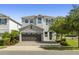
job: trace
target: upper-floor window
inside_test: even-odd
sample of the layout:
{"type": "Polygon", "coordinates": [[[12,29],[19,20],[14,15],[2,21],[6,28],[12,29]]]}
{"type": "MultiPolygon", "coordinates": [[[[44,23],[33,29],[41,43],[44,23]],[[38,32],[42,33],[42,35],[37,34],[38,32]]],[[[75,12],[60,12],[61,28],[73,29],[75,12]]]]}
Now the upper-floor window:
{"type": "Polygon", "coordinates": [[[42,18],[38,18],[38,23],[42,23],[42,18]]]}
{"type": "Polygon", "coordinates": [[[0,19],[0,24],[6,24],[7,22],[7,20],[5,19],[0,19]]]}
{"type": "Polygon", "coordinates": [[[49,23],[49,20],[47,18],[46,20],[46,25],[50,24],[49,23]]]}
{"type": "Polygon", "coordinates": [[[33,23],[33,19],[32,20],[31,18],[30,23],[33,23]]]}
{"type": "Polygon", "coordinates": [[[28,19],[25,19],[25,23],[28,23],[28,19]]]}

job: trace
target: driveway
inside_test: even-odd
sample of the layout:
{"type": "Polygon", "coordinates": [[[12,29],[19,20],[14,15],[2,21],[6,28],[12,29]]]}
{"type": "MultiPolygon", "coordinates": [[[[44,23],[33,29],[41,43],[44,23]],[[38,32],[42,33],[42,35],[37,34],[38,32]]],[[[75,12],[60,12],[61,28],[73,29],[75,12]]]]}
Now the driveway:
{"type": "Polygon", "coordinates": [[[34,41],[24,41],[20,42],[14,46],[37,46],[41,45],[41,43],[34,41]]]}
{"type": "Polygon", "coordinates": [[[40,45],[44,45],[48,44],[46,45],[50,44],[57,45],[59,44],[51,43],[41,43],[34,41],[22,41],[24,42],[20,42],[13,46],[7,46],[7,48],[1,49],[0,50],[1,51],[47,51],[41,48],[40,49],[40,45]]]}
{"type": "MultiPolygon", "coordinates": [[[[45,50],[39,47],[41,46],[38,45],[45,44],[49,44],[49,43],[40,43],[33,41],[27,41],[29,42],[26,41],[24,42],[20,42],[17,44],[13,46],[7,46],[7,48],[1,49],[0,50],[0,55],[75,55],[79,54],[79,51],[75,50],[45,50]]],[[[50,45],[51,44],[52,44],[51,42],[50,45]]],[[[55,43],[53,43],[53,44],[54,44],[55,43]]]]}
{"type": "Polygon", "coordinates": [[[34,46],[47,45],[60,45],[56,43],[43,43],[35,41],[23,41],[21,42],[20,42],[14,46],[34,46]]]}

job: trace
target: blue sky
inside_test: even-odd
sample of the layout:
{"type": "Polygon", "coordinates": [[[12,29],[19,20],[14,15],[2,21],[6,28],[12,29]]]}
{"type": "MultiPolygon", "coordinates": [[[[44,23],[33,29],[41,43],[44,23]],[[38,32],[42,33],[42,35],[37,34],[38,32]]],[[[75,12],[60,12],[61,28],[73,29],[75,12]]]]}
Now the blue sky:
{"type": "Polygon", "coordinates": [[[63,16],[67,15],[70,10],[71,8],[72,10],[72,5],[70,4],[0,4],[0,13],[2,13],[9,16],[15,20],[19,22],[21,22],[21,17],[25,16],[36,15],[40,14],[44,15],[55,16],[63,16]]]}

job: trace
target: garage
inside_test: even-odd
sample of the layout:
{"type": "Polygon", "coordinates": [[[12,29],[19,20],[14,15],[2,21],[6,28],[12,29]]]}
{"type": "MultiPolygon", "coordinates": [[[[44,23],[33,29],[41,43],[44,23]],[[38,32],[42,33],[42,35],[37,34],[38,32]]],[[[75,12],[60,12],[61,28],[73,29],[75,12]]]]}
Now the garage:
{"type": "Polygon", "coordinates": [[[41,41],[42,39],[42,35],[43,37],[42,32],[43,34],[43,29],[34,25],[30,25],[26,26],[20,29],[21,33],[21,36],[19,37],[22,37],[22,41],[41,41]]]}
{"type": "Polygon", "coordinates": [[[34,33],[29,34],[25,33],[27,34],[22,34],[22,41],[41,41],[41,34],[32,34],[34,33]]]}

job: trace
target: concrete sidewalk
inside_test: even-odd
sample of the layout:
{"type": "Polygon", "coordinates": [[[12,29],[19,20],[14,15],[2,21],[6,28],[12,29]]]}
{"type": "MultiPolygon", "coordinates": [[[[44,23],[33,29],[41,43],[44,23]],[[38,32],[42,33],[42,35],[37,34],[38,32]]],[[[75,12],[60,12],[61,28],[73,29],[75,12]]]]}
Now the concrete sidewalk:
{"type": "Polygon", "coordinates": [[[40,48],[37,46],[12,46],[2,49],[0,49],[0,55],[79,55],[79,50],[44,50],[40,48]]]}
{"type": "Polygon", "coordinates": [[[7,46],[6,48],[0,49],[0,51],[48,51],[41,48],[38,46],[7,46]]]}

